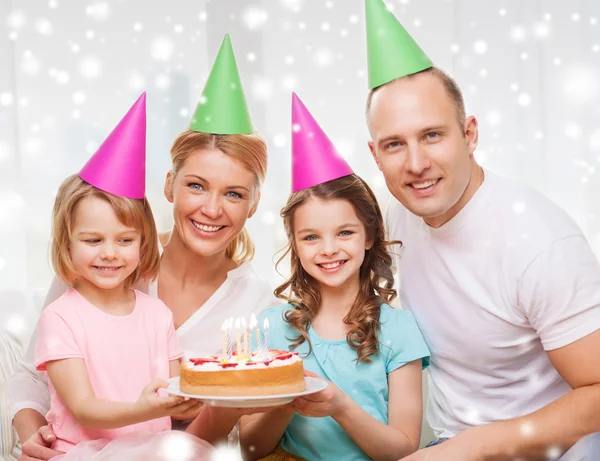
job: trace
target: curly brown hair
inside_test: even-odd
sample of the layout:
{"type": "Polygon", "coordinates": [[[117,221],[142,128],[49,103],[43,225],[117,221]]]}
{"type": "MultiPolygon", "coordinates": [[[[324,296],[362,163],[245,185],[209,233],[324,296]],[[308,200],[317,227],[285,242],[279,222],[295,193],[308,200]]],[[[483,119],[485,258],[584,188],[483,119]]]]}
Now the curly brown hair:
{"type": "Polygon", "coordinates": [[[396,291],[393,286],[392,258],[386,247],[391,244],[402,244],[398,241],[389,242],[385,240],[385,230],[382,214],[375,195],[365,181],[353,174],[292,193],[281,213],[289,242],[282,257],[277,261],[277,266],[290,254],[291,274],[287,281],[275,289],[274,294],[295,307],[285,313],[285,321],[299,332],[299,337],[291,338],[293,350],[306,341],[312,351],[308,330],[312,320],[319,311],[322,299],[313,277],[305,271],[296,252],[294,236],[294,216],[296,209],[312,196],[323,200],[342,199],[350,202],[367,233],[367,240],[373,243],[371,248],[366,251],[364,260],[360,268],[359,281],[359,292],[343,322],[350,326],[346,338],[349,345],[357,351],[357,361],[362,362],[370,362],[370,357],[378,352],[378,341],[380,309],[381,304],[390,302],[396,297],[396,291]],[[284,293],[289,289],[289,294],[284,293]]]}

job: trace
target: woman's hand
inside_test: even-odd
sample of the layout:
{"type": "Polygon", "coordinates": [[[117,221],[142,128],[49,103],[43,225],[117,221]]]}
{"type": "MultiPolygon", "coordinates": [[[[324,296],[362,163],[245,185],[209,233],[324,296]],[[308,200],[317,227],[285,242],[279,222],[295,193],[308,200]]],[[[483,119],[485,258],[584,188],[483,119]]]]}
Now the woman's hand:
{"type": "Polygon", "coordinates": [[[42,426],[27,440],[22,444],[22,454],[19,458],[19,461],[48,461],[53,457],[61,454],[64,452],[56,451],[49,447],[56,441],[56,436],[49,426],[42,426]]]}
{"type": "Polygon", "coordinates": [[[176,414],[172,414],[171,416],[174,420],[178,420],[185,421],[195,419],[199,415],[203,408],[204,404],[199,400],[195,399],[191,399],[179,405],[182,409],[181,411],[176,414]]]}
{"type": "MultiPolygon", "coordinates": [[[[323,417],[330,416],[335,418],[336,414],[342,411],[345,405],[346,395],[338,386],[333,383],[329,382],[327,388],[319,392],[301,397],[296,398],[291,405],[294,410],[300,415],[308,417],[323,417]]],[[[311,372],[305,370],[305,376],[308,376],[323,379],[321,377],[311,372]]]]}

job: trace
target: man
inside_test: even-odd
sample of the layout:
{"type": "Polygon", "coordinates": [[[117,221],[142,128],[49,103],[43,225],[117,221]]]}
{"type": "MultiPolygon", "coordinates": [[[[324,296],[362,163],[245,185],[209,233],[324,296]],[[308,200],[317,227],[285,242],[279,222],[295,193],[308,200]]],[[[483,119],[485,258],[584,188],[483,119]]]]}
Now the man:
{"type": "Polygon", "coordinates": [[[600,267],[579,228],[565,212],[532,189],[500,177],[478,166],[473,154],[478,144],[478,124],[475,116],[466,117],[461,93],[455,82],[434,66],[380,0],[366,0],[370,91],[367,106],[367,120],[372,139],[369,146],[394,198],[387,212],[389,238],[403,241],[398,260],[402,305],[412,311],[432,352],[430,371],[430,399],[426,416],[439,440],[402,461],[544,460],[557,458],[574,446],[561,460],[600,459],[600,435],[584,436],[600,431],[600,267]]]}

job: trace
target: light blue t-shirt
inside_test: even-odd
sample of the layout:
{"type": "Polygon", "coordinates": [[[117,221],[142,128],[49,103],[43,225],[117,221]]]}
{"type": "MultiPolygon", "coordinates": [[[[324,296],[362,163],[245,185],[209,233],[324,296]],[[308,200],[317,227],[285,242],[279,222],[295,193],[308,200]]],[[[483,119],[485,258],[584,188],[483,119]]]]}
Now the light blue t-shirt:
{"type": "MultiPolygon", "coordinates": [[[[396,310],[383,303],[380,315],[381,330],[378,336],[380,345],[378,353],[370,357],[371,363],[357,363],[357,352],[344,340],[331,341],[320,338],[311,327],[308,331],[313,351],[308,357],[309,346],[306,341],[295,349],[303,359],[304,368],[334,383],[374,418],[388,424],[388,374],[407,363],[422,358],[423,368],[428,366],[430,353],[411,313],[404,310],[396,310]]],[[[354,461],[371,460],[332,417],[316,418],[305,417],[295,414],[284,434],[281,441],[282,448],[290,453],[311,461],[326,460],[354,461]]],[[[289,346],[298,335],[297,331],[284,321],[283,314],[294,306],[287,304],[267,309],[260,316],[260,326],[265,318],[269,318],[269,349],[290,350],[289,346]]]]}

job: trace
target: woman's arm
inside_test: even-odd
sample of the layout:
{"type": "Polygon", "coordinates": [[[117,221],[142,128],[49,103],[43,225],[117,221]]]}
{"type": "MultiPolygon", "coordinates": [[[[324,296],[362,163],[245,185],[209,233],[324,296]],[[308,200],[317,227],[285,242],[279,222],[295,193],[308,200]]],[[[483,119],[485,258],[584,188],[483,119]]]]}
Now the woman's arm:
{"type": "Polygon", "coordinates": [[[167,383],[159,379],[153,381],[144,389],[137,402],[117,402],[97,398],[90,383],[83,359],[74,358],[52,361],[46,363],[49,378],[65,405],[81,425],[85,427],[99,429],[110,429],[122,427],[166,416],[170,416],[182,412],[195,402],[184,401],[183,397],[158,395],[157,389],[167,387],[167,383]]]}
{"type": "MultiPolygon", "coordinates": [[[[45,417],[50,407],[50,400],[47,382],[43,373],[36,371],[34,364],[34,354],[38,331],[37,326],[33,333],[28,347],[24,355],[16,364],[14,373],[7,385],[10,407],[10,415],[21,442],[25,442],[41,427],[47,424],[45,417]]],[[[54,278],[43,305],[42,310],[57,299],[68,290],[68,285],[59,279],[54,278]]]]}
{"type": "Polygon", "coordinates": [[[242,417],[240,421],[240,443],[244,461],[254,461],[266,456],[271,453],[276,448],[292,418],[295,412],[291,406],[288,405],[263,413],[242,417]]]}
{"type": "Polygon", "coordinates": [[[298,413],[310,417],[332,416],[368,456],[376,461],[395,461],[416,451],[419,447],[422,418],[422,360],[418,359],[395,370],[388,375],[389,394],[388,409],[388,425],[382,423],[363,410],[360,406],[333,384],[323,391],[316,394],[306,396],[295,400],[293,406],[298,413]]]}

